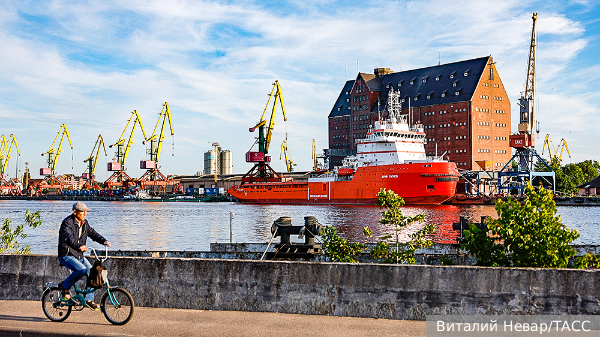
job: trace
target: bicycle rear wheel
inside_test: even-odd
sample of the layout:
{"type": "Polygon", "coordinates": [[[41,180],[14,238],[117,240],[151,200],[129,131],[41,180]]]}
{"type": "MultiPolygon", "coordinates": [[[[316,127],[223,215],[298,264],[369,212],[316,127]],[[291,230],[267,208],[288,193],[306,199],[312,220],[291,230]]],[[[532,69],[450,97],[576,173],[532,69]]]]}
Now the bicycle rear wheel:
{"type": "Polygon", "coordinates": [[[71,313],[72,309],[71,305],[60,305],[62,296],[61,290],[57,287],[52,287],[46,289],[43,294],[42,299],[42,307],[43,311],[47,318],[53,321],[57,322],[61,322],[67,319],[71,313]]]}
{"type": "Polygon", "coordinates": [[[135,305],[132,297],[126,290],[119,288],[112,288],[103,295],[101,302],[101,309],[108,321],[113,324],[118,325],[123,325],[129,322],[133,316],[135,305]]]}

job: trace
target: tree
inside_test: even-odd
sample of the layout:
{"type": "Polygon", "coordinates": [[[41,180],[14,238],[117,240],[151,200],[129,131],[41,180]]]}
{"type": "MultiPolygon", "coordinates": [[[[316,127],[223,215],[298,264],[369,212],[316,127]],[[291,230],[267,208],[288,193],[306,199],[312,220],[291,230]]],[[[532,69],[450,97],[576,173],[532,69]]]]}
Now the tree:
{"type": "Polygon", "coordinates": [[[557,211],[551,190],[541,188],[537,189],[528,184],[525,190],[526,196],[522,203],[515,199],[509,197],[507,201],[498,200],[495,207],[499,218],[487,221],[487,230],[479,230],[472,224],[465,234],[467,242],[462,244],[462,248],[478,258],[477,265],[493,266],[555,268],[566,268],[570,258],[574,256],[575,252],[570,244],[580,236],[576,230],[571,230],[561,223],[561,217],[556,215],[557,211]]]}
{"type": "MultiPolygon", "coordinates": [[[[23,248],[19,240],[25,239],[27,235],[24,231],[24,223],[13,228],[10,218],[4,219],[2,227],[0,229],[0,253],[30,254],[31,248],[27,243],[23,248]]],[[[25,217],[25,221],[26,225],[32,228],[38,227],[42,222],[41,215],[41,210],[34,213],[30,212],[30,210],[26,210],[25,217]]]]}
{"type": "MultiPolygon", "coordinates": [[[[380,237],[378,242],[371,252],[372,256],[377,259],[383,259],[382,262],[387,263],[404,263],[415,264],[414,254],[416,250],[423,247],[427,248],[432,246],[432,242],[425,237],[431,234],[435,231],[435,225],[428,225],[414,233],[408,235],[411,240],[403,243],[399,242],[399,233],[406,228],[414,223],[421,222],[424,220],[424,214],[419,214],[415,216],[404,216],[399,208],[405,204],[404,199],[391,190],[381,189],[377,194],[377,205],[385,209],[382,213],[382,218],[379,222],[384,225],[392,226],[395,230],[395,241],[389,241],[394,237],[388,233],[384,236],[380,237]]],[[[368,227],[364,227],[364,234],[368,237],[372,237],[372,232],[368,227]]]]}

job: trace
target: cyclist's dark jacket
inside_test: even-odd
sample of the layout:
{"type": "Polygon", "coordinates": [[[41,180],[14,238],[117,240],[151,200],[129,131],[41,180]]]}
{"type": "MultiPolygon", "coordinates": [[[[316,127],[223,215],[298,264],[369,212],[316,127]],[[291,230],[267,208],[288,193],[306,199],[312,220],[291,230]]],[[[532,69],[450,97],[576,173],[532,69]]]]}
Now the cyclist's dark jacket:
{"type": "Polygon", "coordinates": [[[83,253],[78,248],[86,244],[86,241],[88,236],[93,240],[101,244],[102,244],[107,240],[99,234],[91,227],[86,219],[83,224],[81,237],[79,237],[79,227],[77,223],[78,222],[74,214],[72,214],[64,219],[61,225],[59,232],[58,257],[61,257],[71,255],[79,259],[83,258],[83,253]]]}

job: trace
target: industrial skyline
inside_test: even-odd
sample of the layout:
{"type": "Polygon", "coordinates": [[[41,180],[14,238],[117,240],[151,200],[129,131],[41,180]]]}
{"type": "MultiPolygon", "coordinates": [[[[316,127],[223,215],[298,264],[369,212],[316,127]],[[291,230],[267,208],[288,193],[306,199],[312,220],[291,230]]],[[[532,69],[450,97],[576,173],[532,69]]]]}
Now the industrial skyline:
{"type": "MultiPolygon", "coordinates": [[[[536,145],[540,153],[546,133],[556,142],[565,137],[573,158],[564,158],[563,163],[600,158],[592,140],[600,125],[597,83],[600,76],[600,67],[597,63],[599,20],[598,4],[590,1],[508,1],[408,2],[372,1],[351,3],[339,1],[282,2],[275,6],[267,2],[166,1],[92,2],[73,5],[59,1],[0,1],[0,135],[16,134],[21,154],[18,160],[21,174],[29,161],[33,179],[46,164],[41,154],[47,150],[62,123],[68,125],[74,149],[64,145],[56,173],[82,175],[98,134],[111,144],[116,142],[133,110],[138,111],[148,129],[155,125],[163,103],[168,101],[173,115],[174,143],[167,135],[161,161],[164,174],[193,174],[203,169],[203,154],[215,142],[232,151],[233,173],[244,173],[252,166],[244,161],[256,135],[247,131],[259,120],[274,79],[280,81],[289,121],[286,126],[279,115],[272,142],[279,145],[286,138],[297,171],[312,169],[311,150],[313,138],[319,150],[328,147],[327,118],[345,81],[379,66],[401,71],[492,55],[511,101],[513,133],[518,125],[518,97],[525,83],[532,11],[538,13],[538,49],[536,111],[541,130],[536,145]]],[[[130,176],[140,177],[139,161],[147,158],[141,133],[136,134],[127,165],[130,176]]],[[[111,175],[105,169],[115,152],[108,149],[108,157],[100,158],[96,175],[101,182],[111,175]]],[[[273,169],[285,172],[285,163],[278,160],[278,145],[272,149],[273,169]]],[[[18,158],[14,150],[7,172],[13,178],[18,158]]]]}

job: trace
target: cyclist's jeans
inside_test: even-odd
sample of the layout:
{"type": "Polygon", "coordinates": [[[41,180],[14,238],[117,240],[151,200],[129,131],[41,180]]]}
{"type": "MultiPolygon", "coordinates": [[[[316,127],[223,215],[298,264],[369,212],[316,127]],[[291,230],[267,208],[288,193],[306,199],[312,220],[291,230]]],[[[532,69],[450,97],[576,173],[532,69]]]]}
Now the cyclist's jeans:
{"type": "MultiPolygon", "coordinates": [[[[66,256],[60,257],[58,259],[60,263],[72,271],[72,272],[62,283],[63,287],[68,290],[80,279],[85,275],[89,277],[90,270],[92,267],[88,260],[86,258],[78,259],[73,256],[66,256]]],[[[90,293],[85,295],[86,301],[94,301],[94,293],[90,293]]]]}

